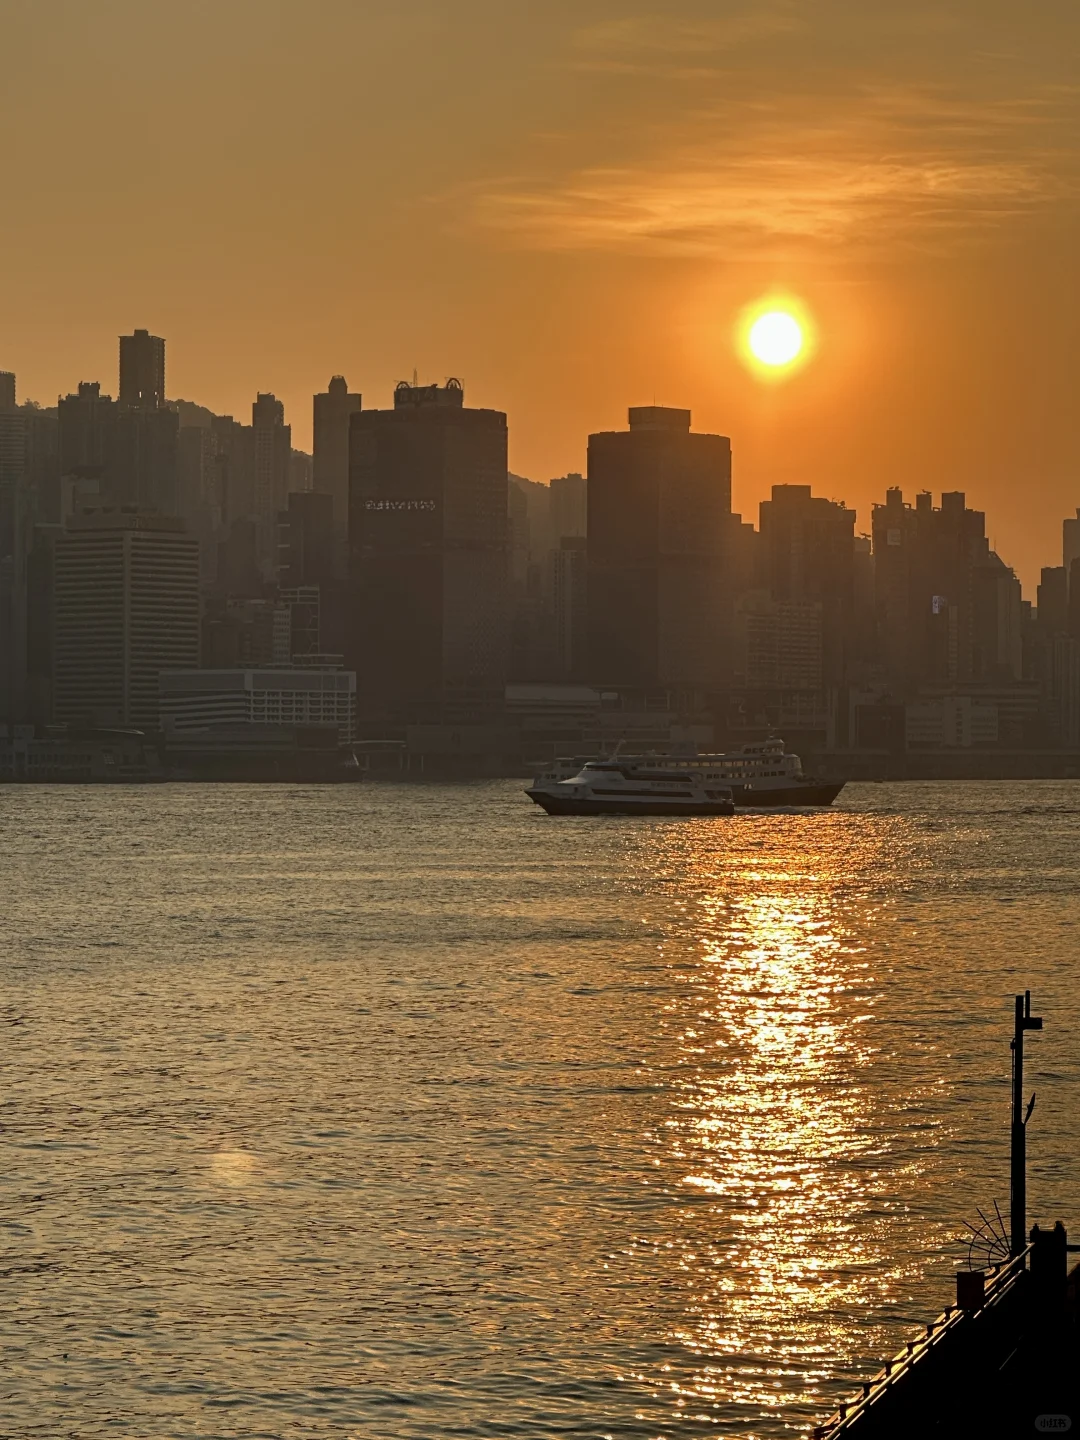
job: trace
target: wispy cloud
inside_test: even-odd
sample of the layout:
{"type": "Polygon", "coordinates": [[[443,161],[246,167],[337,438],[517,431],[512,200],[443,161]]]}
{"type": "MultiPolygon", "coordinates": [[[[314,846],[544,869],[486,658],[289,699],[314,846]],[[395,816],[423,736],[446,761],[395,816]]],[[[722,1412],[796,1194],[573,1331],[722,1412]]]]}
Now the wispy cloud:
{"type": "Polygon", "coordinates": [[[738,8],[723,16],[692,20],[672,14],[623,17],[583,27],[574,34],[568,62],[577,69],[642,72],[681,67],[693,58],[696,68],[737,49],[802,30],[804,23],[792,6],[759,3],[747,8],[738,8]]]}
{"type": "Polygon", "coordinates": [[[959,99],[924,86],[880,86],[850,92],[843,100],[810,95],[731,102],[686,118],[636,163],[583,168],[567,176],[538,183],[520,177],[504,180],[474,195],[472,222],[528,245],[554,249],[616,248],[657,253],[732,253],[790,241],[868,249],[906,239],[931,244],[973,233],[1077,192],[1076,171],[1069,150],[1056,140],[1061,110],[1075,107],[1073,92],[996,103],[959,99]]]}
{"type": "Polygon", "coordinates": [[[910,0],[903,6],[870,5],[857,0],[673,0],[661,11],[640,0],[627,0],[618,15],[574,29],[562,55],[563,77],[584,122],[578,133],[537,149],[538,166],[474,188],[466,203],[469,223],[512,243],[551,249],[594,248],[666,253],[759,252],[762,246],[889,247],[902,243],[935,247],[990,233],[996,226],[1080,194],[1080,106],[1068,59],[1080,41],[1080,12],[1075,24],[1062,13],[1046,31],[1020,23],[1006,0],[988,0],[976,26],[957,0],[910,0]]]}

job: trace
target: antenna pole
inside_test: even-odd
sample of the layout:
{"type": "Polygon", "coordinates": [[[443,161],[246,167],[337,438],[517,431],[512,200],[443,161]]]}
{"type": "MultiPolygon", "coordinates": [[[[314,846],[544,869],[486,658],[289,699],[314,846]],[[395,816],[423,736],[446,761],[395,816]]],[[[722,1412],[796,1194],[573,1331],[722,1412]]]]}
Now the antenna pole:
{"type": "Polygon", "coordinates": [[[1030,990],[1015,997],[1014,1037],[1011,1043],[1012,1057],[1012,1102],[1010,1192],[1010,1254],[1015,1257],[1023,1253],[1027,1244],[1026,1221],[1026,1125],[1034,1104],[1034,1095],[1025,1115],[1023,1096],[1023,1037],[1026,1030],[1042,1030],[1042,1019],[1031,1015],[1030,990]]]}

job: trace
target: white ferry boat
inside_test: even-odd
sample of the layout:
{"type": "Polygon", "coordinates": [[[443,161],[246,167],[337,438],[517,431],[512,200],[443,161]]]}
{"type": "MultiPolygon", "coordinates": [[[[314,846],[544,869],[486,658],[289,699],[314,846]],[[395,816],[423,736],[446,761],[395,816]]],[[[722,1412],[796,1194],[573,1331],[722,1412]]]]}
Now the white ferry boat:
{"type": "Polygon", "coordinates": [[[735,807],[729,787],[706,781],[698,770],[662,768],[649,761],[613,758],[609,760],[586,760],[576,774],[558,779],[542,776],[525,792],[549,814],[570,815],[619,814],[629,815],[734,815],[735,807]]]}
{"type": "Polygon", "coordinates": [[[745,744],[739,749],[728,753],[687,756],[682,755],[614,756],[608,761],[586,762],[580,759],[558,760],[538,775],[527,792],[536,803],[542,804],[541,795],[580,773],[586,763],[617,763],[624,766],[644,766],[655,772],[671,775],[696,775],[705,789],[720,786],[729,789],[735,805],[744,808],[775,807],[821,807],[830,805],[844,787],[845,781],[827,781],[804,775],[799,756],[786,752],[783,739],[771,738],[764,741],[745,744]]]}

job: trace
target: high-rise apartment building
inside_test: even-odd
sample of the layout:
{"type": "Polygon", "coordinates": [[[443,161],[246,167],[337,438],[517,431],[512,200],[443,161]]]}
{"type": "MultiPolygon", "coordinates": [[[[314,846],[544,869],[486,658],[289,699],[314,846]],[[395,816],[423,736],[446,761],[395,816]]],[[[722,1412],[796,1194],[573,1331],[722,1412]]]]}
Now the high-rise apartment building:
{"type": "Polygon", "coordinates": [[[121,406],[143,409],[158,409],[165,404],[165,339],[150,334],[144,329],[137,329],[133,334],[119,337],[119,402],[121,406]]]}
{"type": "Polygon", "coordinates": [[[825,687],[843,684],[853,648],[855,609],[855,511],[840,503],[813,496],[809,485],[773,485],[770,499],[760,504],[760,541],[764,583],[774,600],[784,605],[820,606],[820,676],[825,687]]]}
{"type": "Polygon", "coordinates": [[[0,386],[0,722],[24,719],[26,667],[26,577],[25,566],[31,517],[26,473],[27,451],[26,416],[16,407],[15,376],[5,371],[0,386]]]}
{"type": "Polygon", "coordinates": [[[585,537],[587,528],[587,484],[584,477],[576,472],[565,476],[552,479],[549,484],[551,523],[556,545],[565,537],[585,537]]]}
{"type": "Polygon", "coordinates": [[[214,461],[216,472],[215,490],[220,508],[222,524],[253,517],[255,508],[255,462],[253,429],[238,422],[231,416],[215,416],[211,423],[211,431],[214,438],[214,461]]]}
{"type": "Polygon", "coordinates": [[[1037,594],[1037,612],[1039,626],[1047,637],[1057,634],[1066,634],[1069,630],[1069,606],[1068,573],[1064,566],[1044,567],[1041,571],[1037,594]]]}
{"type": "Polygon", "coordinates": [[[59,459],[61,476],[103,478],[107,460],[112,448],[111,435],[116,413],[116,402],[109,396],[102,396],[100,382],[79,382],[76,392],[58,400],[59,429],[59,459]]]}
{"type": "Polygon", "coordinates": [[[159,675],[163,670],[195,668],[199,665],[199,561],[197,541],[186,534],[182,522],[168,517],[105,510],[79,516],[53,547],[53,711],[57,721],[158,728],[159,675]]]}
{"type": "Polygon", "coordinates": [[[507,417],[498,411],[465,408],[461,383],[452,379],[445,387],[398,385],[392,410],[366,410],[352,415],[350,434],[350,511],[351,645],[362,709],[373,723],[401,724],[413,721],[479,723],[502,710],[507,639],[507,417]]]}
{"type": "Polygon", "coordinates": [[[112,424],[105,473],[105,494],[109,503],[173,517],[179,517],[181,500],[180,496],[179,415],[171,409],[136,408],[126,409],[121,405],[112,424]]]}
{"type": "Polygon", "coordinates": [[[623,687],[708,689],[722,682],[727,670],[727,592],[725,560],[731,510],[731,449],[728,437],[690,432],[691,412],[663,407],[631,408],[629,431],[595,434],[589,437],[587,500],[589,675],[592,682],[623,687]]]}
{"type": "MultiPolygon", "coordinates": [[[[1074,645],[1080,645],[1080,508],[1076,508],[1076,516],[1064,519],[1062,529],[1062,567],[1067,615],[1066,625],[1061,628],[1068,630],[1074,645]]],[[[1069,672],[1069,664],[1065,658],[1069,653],[1069,646],[1059,643],[1055,651],[1058,670],[1064,662],[1066,671],[1069,672]]],[[[1072,682],[1069,678],[1062,687],[1056,687],[1065,695],[1072,695],[1072,682]]],[[[1072,734],[1076,727],[1070,722],[1063,726],[1064,732],[1072,734]]],[[[1043,600],[1039,599],[1039,619],[1043,621],[1043,600]]],[[[1065,708],[1071,716],[1075,708],[1066,703],[1065,708]]]]}
{"type": "Polygon", "coordinates": [[[900,489],[888,489],[885,504],[873,506],[873,545],[882,660],[887,679],[895,694],[909,694],[926,685],[1016,681],[1023,675],[1020,648],[1022,613],[1019,581],[988,546],[984,513],[966,508],[964,492],[945,492],[937,509],[928,491],[918,494],[914,507],[904,504],[900,489]]]}
{"type": "Polygon", "coordinates": [[[738,598],[734,623],[733,678],[738,689],[754,691],[815,693],[823,689],[823,608],[820,603],[777,598],[762,590],[745,593],[738,598]]]}
{"type": "Polygon", "coordinates": [[[15,374],[4,372],[0,374],[0,720],[15,721],[28,719],[34,710],[28,690],[30,654],[29,636],[37,618],[32,612],[30,560],[37,527],[57,521],[60,511],[60,487],[58,453],[58,426],[56,416],[29,403],[17,405],[15,374]]]}
{"type": "Polygon", "coordinates": [[[178,516],[182,505],[179,449],[180,415],[164,406],[164,340],[137,330],[134,335],[120,337],[121,373],[119,402],[101,393],[100,382],[80,382],[76,391],[58,401],[59,473],[65,480],[87,482],[100,503],[178,516]]]}
{"type": "Polygon", "coordinates": [[[313,490],[332,497],[334,526],[341,540],[347,539],[348,526],[349,470],[349,436],[351,416],[362,409],[362,396],[358,393],[350,393],[345,378],[339,375],[330,380],[327,392],[315,394],[313,398],[313,490]]]}

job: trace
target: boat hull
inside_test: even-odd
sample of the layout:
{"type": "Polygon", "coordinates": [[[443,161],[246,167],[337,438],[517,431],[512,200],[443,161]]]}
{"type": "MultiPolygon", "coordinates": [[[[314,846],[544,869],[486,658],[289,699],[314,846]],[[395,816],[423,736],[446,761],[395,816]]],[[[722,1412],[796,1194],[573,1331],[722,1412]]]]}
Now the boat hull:
{"type": "Polygon", "coordinates": [[[742,808],[782,807],[787,808],[810,807],[818,808],[830,806],[844,787],[845,781],[819,782],[765,789],[759,789],[729,781],[735,803],[742,808]]]}
{"type": "Polygon", "coordinates": [[[532,800],[549,814],[578,816],[599,815],[666,816],[680,815],[689,816],[729,816],[735,813],[735,805],[730,801],[706,801],[680,802],[675,800],[653,799],[566,797],[553,794],[547,790],[531,788],[525,791],[532,800]]]}

